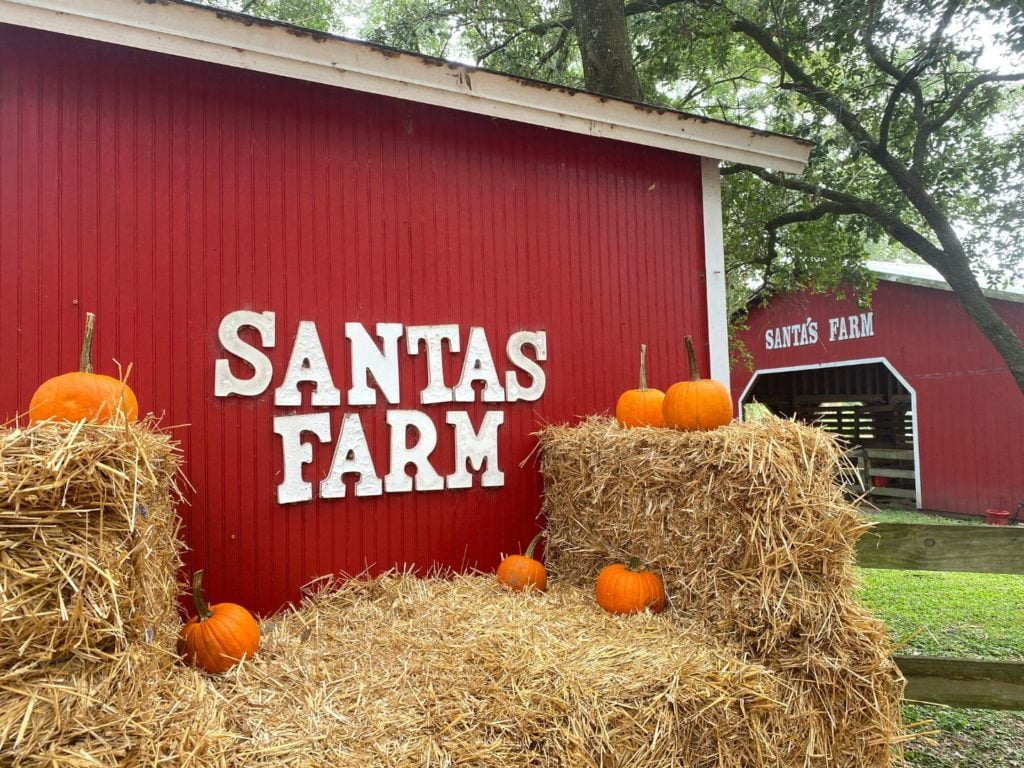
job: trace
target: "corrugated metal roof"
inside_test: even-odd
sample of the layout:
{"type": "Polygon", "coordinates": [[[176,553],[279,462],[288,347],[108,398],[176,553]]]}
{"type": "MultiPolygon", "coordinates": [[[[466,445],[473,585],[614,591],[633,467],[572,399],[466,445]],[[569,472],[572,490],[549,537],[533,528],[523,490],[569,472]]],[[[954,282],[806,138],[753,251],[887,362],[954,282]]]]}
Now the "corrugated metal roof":
{"type": "MultiPolygon", "coordinates": [[[[920,286],[948,291],[953,290],[938,271],[926,264],[909,264],[875,261],[866,261],[866,266],[882,280],[920,286]]],[[[988,297],[1013,302],[1024,303],[1024,288],[1014,286],[1000,290],[983,288],[983,293],[988,297]]]]}
{"type": "Polygon", "coordinates": [[[137,2],[133,0],[0,0],[0,22],[40,29],[209,62],[424,103],[562,130],[795,173],[803,172],[812,144],[804,140],[643,104],[608,97],[313,31],[176,0],[137,2]]]}

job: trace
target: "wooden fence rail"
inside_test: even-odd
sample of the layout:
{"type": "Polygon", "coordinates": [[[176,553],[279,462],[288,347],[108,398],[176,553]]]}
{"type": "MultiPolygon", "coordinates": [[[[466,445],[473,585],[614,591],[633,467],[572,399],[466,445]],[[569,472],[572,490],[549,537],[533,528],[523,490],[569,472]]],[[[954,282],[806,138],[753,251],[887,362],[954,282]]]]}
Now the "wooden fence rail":
{"type": "MultiPolygon", "coordinates": [[[[857,550],[858,565],[867,568],[971,572],[1024,575],[1024,527],[988,527],[916,524],[877,524],[859,540],[857,550]]],[[[896,656],[896,662],[907,680],[906,699],[973,708],[1024,710],[1024,662],[915,656],[896,656]]]]}

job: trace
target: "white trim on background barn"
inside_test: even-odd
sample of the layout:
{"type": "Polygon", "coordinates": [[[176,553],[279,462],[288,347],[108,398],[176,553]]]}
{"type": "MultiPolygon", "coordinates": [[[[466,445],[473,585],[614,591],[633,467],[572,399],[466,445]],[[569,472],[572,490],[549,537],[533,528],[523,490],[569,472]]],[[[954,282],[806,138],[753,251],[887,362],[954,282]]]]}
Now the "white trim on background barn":
{"type": "Polygon", "coordinates": [[[178,1],[142,2],[135,0],[0,0],[0,22],[370,93],[546,127],[794,173],[803,172],[812,144],[806,141],[664,109],[606,97],[415,54],[178,1]]]}
{"type": "Polygon", "coordinates": [[[726,288],[721,193],[721,181],[718,161],[710,158],[702,158],[701,165],[702,178],[703,228],[704,234],[708,335],[710,362],[710,378],[718,381],[731,391],[730,382],[727,293],[726,288]]]}
{"type": "Polygon", "coordinates": [[[915,483],[916,505],[919,510],[922,506],[922,477],[923,473],[920,458],[918,427],[918,401],[916,391],[899,371],[884,357],[867,358],[847,360],[797,366],[791,366],[756,370],[737,400],[739,416],[743,420],[743,403],[759,376],[773,374],[877,363],[883,364],[898,381],[907,389],[911,396],[911,405],[913,446],[915,469],[915,483]]]}
{"type": "MultiPolygon", "coordinates": [[[[876,274],[878,279],[892,282],[952,292],[952,288],[933,267],[922,264],[900,264],[868,260],[866,264],[867,268],[876,274]]],[[[1024,289],[1018,285],[999,290],[982,287],[982,292],[986,297],[990,298],[1019,303],[1024,303],[1024,289]]]]}

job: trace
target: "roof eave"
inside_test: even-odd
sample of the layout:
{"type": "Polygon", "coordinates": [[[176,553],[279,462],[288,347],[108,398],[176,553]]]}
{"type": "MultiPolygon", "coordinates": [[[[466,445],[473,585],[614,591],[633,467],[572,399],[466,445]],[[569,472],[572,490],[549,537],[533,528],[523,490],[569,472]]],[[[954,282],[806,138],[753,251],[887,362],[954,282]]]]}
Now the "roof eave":
{"type": "Polygon", "coordinates": [[[812,144],[803,140],[565,88],[326,35],[303,31],[281,24],[263,23],[244,17],[186,3],[127,0],[0,0],[0,22],[318,83],[583,134],[792,173],[803,172],[812,144]]]}
{"type": "MultiPolygon", "coordinates": [[[[953,291],[952,287],[943,280],[929,278],[921,276],[914,276],[891,272],[878,268],[871,268],[879,280],[907,285],[951,292],[953,291]]],[[[1024,303],[1024,293],[986,288],[981,288],[982,292],[987,298],[1018,303],[1024,303]]]]}

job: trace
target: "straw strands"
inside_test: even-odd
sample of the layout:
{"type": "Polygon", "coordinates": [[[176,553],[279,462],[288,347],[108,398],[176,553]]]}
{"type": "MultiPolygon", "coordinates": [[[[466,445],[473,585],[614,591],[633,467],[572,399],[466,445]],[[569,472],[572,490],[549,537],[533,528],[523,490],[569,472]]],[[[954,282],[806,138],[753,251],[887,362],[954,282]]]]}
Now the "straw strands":
{"type": "Polygon", "coordinates": [[[176,445],[149,424],[45,424],[0,431],[0,750],[5,764],[62,766],[112,764],[131,748],[133,725],[145,688],[176,660],[172,655],[178,624],[176,603],[180,547],[174,510],[178,461],[176,445]]]}
{"type": "Polygon", "coordinates": [[[461,575],[446,579],[392,573],[370,580],[350,580],[312,596],[302,608],[269,623],[262,653],[216,682],[203,678],[224,700],[231,727],[244,736],[232,764],[298,766],[721,766],[757,765],[759,751],[774,759],[790,723],[778,704],[779,686],[764,669],[715,646],[699,627],[647,615],[622,620],[602,612],[588,593],[567,586],[547,593],[514,593],[500,587],[490,575],[461,575]]]}
{"type": "Polygon", "coordinates": [[[891,658],[891,646],[882,624],[857,604],[854,595],[854,544],[868,527],[845,498],[836,480],[846,467],[838,442],[822,430],[779,419],[732,425],[704,433],[645,428],[621,429],[611,420],[594,418],[574,427],[550,426],[540,433],[549,539],[546,555],[552,579],[588,585],[606,563],[635,556],[664,577],[672,612],[706,622],[717,638],[776,672],[792,693],[786,706],[802,715],[787,764],[815,766],[882,766],[890,764],[892,746],[904,739],[900,714],[903,681],[891,658]]]}
{"type": "MultiPolygon", "coordinates": [[[[570,587],[553,588],[549,593],[514,593],[499,586],[491,575],[460,575],[445,579],[390,573],[371,580],[351,579],[312,596],[301,609],[264,623],[265,639],[260,654],[217,679],[185,669],[167,677],[158,698],[149,705],[158,711],[176,700],[216,702],[216,733],[201,739],[210,756],[180,764],[207,766],[217,754],[236,766],[527,766],[744,767],[777,764],[796,722],[780,707],[781,687],[768,671],[715,644],[699,625],[648,615],[614,618],[596,606],[590,593],[570,587]],[[233,742],[224,738],[224,728],[236,735],[233,742]]],[[[156,756],[165,728],[146,747],[156,756]]]]}
{"type": "Polygon", "coordinates": [[[871,767],[889,765],[890,747],[901,739],[898,705],[900,684],[882,628],[850,599],[852,544],[862,527],[831,483],[839,457],[837,446],[814,430],[776,422],[689,436],[662,430],[621,430],[601,420],[574,428],[549,428],[542,437],[553,572],[551,591],[518,593],[500,587],[492,575],[441,575],[425,579],[402,573],[325,582],[297,609],[263,621],[260,653],[217,677],[180,665],[174,652],[179,541],[173,511],[176,458],[173,444],[148,426],[38,426],[0,434],[0,577],[3,605],[0,687],[0,762],[14,766],[267,767],[457,766],[755,768],[871,767]],[[632,553],[646,558],[664,574],[673,605],[662,615],[611,616],[596,606],[592,592],[597,566],[632,553]]]}
{"type": "Polygon", "coordinates": [[[68,425],[48,424],[0,432],[0,599],[4,611],[0,627],[0,665],[5,679],[37,665],[65,659],[109,660],[114,653],[124,650],[130,640],[144,637],[166,649],[173,648],[174,636],[164,629],[176,619],[175,599],[179,591],[175,575],[180,564],[177,519],[171,502],[177,493],[174,480],[178,467],[176,447],[168,438],[145,425],[79,423],[68,425]]]}
{"type": "MultiPolygon", "coordinates": [[[[133,648],[114,676],[90,677],[89,671],[69,669],[37,691],[44,715],[33,720],[16,765],[231,766],[357,767],[370,766],[604,766],[727,768],[784,765],[792,733],[801,726],[784,705],[785,687],[765,668],[716,643],[698,622],[647,614],[618,618],[600,610],[589,592],[564,585],[545,593],[514,593],[499,586],[491,575],[460,575],[445,579],[390,573],[377,578],[347,580],[310,596],[300,609],[264,622],[261,653],[218,678],[175,665],[162,665],[133,648]],[[84,700],[60,690],[61,685],[92,686],[93,701],[88,709],[73,709],[84,700]],[[63,706],[58,719],[47,699],[56,688],[63,706]]],[[[11,719],[0,706],[0,722],[11,719]]]]}

